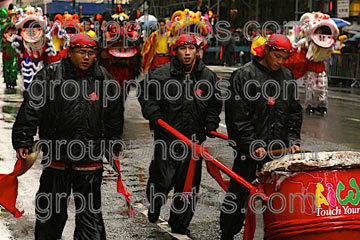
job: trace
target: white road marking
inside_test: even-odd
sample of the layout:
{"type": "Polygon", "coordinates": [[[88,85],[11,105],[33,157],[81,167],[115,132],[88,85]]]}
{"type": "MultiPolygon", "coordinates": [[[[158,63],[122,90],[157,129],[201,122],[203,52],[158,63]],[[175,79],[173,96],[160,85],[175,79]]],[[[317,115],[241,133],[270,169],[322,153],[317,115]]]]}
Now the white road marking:
{"type": "MultiPolygon", "coordinates": [[[[159,223],[157,223],[157,226],[163,230],[165,232],[166,232],[173,237],[179,240],[192,240],[186,235],[179,234],[173,233],[171,231],[171,230],[170,226],[169,226],[167,221],[160,217],[159,218],[159,223]]],[[[136,209],[143,214],[147,218],[148,215],[147,214],[148,210],[146,209],[142,211],[140,210],[144,208],[144,205],[140,203],[138,203],[134,205],[135,210],[136,209]]]]}
{"type": "Polygon", "coordinates": [[[169,234],[173,237],[179,240],[191,240],[191,238],[190,238],[186,235],[172,233],[170,228],[168,224],[169,223],[165,221],[165,222],[158,223],[157,226],[158,226],[163,230],[169,234]]]}
{"type": "Polygon", "coordinates": [[[353,121],[360,122],[360,119],[350,118],[346,118],[349,120],[353,121]]]}

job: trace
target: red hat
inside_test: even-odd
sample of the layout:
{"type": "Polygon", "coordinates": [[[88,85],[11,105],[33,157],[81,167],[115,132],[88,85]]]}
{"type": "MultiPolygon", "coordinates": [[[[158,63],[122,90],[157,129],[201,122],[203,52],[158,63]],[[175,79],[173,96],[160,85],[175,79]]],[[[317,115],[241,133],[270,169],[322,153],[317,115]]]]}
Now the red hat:
{"type": "Polygon", "coordinates": [[[67,58],[68,56],[68,49],[79,48],[91,48],[95,50],[97,48],[97,44],[96,43],[88,34],[84,33],[80,33],[78,34],[71,34],[70,39],[70,43],[68,47],[60,51],[60,54],[61,58],[67,58]]]}
{"type": "Polygon", "coordinates": [[[293,51],[292,45],[290,41],[286,35],[280,34],[272,34],[268,39],[266,43],[258,47],[254,48],[255,53],[256,51],[256,56],[263,57],[265,57],[265,46],[267,46],[271,48],[272,50],[276,50],[283,51],[288,53],[292,53],[293,51]]]}
{"type": "Polygon", "coordinates": [[[175,55],[175,51],[178,47],[186,45],[193,45],[197,48],[199,47],[196,39],[193,35],[189,34],[182,34],[178,40],[176,41],[174,47],[173,45],[171,50],[173,54],[174,55],[175,55]]]}
{"type": "Polygon", "coordinates": [[[71,34],[69,48],[91,48],[96,49],[97,47],[96,42],[88,34],[84,33],[81,33],[72,35],[71,34]]]}

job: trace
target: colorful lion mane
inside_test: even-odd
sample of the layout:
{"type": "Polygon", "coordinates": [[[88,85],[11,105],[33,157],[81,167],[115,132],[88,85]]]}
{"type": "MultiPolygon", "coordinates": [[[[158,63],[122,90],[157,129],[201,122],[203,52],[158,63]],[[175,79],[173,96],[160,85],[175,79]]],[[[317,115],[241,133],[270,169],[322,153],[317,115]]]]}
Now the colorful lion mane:
{"type": "Polygon", "coordinates": [[[211,26],[208,17],[202,16],[201,12],[194,12],[188,9],[183,10],[179,10],[173,13],[171,20],[171,24],[169,28],[169,34],[173,39],[169,41],[170,45],[174,45],[177,37],[180,37],[181,33],[185,33],[194,35],[197,39],[199,47],[202,48],[207,44],[206,38],[211,31],[211,26]]]}

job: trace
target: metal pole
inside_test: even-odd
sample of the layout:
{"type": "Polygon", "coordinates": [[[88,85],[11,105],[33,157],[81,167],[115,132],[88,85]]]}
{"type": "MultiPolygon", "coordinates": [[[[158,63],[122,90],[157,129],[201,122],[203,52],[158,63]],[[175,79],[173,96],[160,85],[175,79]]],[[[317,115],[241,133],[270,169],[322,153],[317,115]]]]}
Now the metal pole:
{"type": "Polygon", "coordinates": [[[295,10],[295,21],[298,21],[298,0],[296,0],[296,1],[295,5],[296,3],[295,10]]]}
{"type": "Polygon", "coordinates": [[[73,12],[75,15],[76,11],[76,0],[71,1],[73,2],[73,12]]]}
{"type": "MultiPolygon", "coordinates": [[[[217,0],[217,17],[218,17],[217,21],[221,20],[220,19],[220,14],[219,16],[220,10],[220,0],[217,0]]],[[[219,42],[217,37],[216,39],[216,44],[217,48],[219,46],[219,42]]]]}
{"type": "Polygon", "coordinates": [[[256,0],[256,21],[259,22],[259,0],[256,0]]]}

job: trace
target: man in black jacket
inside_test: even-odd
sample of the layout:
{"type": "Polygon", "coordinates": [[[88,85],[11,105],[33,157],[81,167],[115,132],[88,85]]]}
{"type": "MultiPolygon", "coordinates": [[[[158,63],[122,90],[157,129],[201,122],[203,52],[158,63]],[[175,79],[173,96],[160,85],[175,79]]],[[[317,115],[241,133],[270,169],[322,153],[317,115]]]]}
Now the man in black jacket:
{"type": "MultiPolygon", "coordinates": [[[[235,147],[237,155],[234,161],[233,170],[247,181],[252,182],[256,177],[256,170],[265,162],[271,160],[268,155],[264,160],[267,151],[289,147],[294,151],[299,150],[300,132],[302,121],[302,108],[297,98],[297,87],[292,74],[289,70],[282,66],[292,50],[291,43],[285,35],[272,35],[265,45],[256,50],[263,56],[260,61],[254,60],[234,72],[230,79],[231,98],[226,101],[225,106],[226,122],[229,138],[237,143],[235,147]]],[[[235,181],[231,180],[226,197],[226,201],[236,203],[236,210],[225,208],[231,204],[223,205],[220,220],[220,225],[222,232],[222,239],[233,239],[243,226],[248,195],[248,190],[235,181]]]]}
{"type": "Polygon", "coordinates": [[[33,144],[33,139],[39,126],[39,134],[42,144],[44,169],[41,176],[39,189],[36,195],[36,215],[35,238],[39,240],[47,239],[51,240],[60,239],[67,219],[67,203],[72,189],[74,196],[76,211],[74,239],[106,239],[101,209],[102,158],[105,144],[113,144],[110,150],[115,154],[120,151],[120,143],[115,146],[115,142],[121,140],[124,107],[120,96],[120,88],[108,72],[95,61],[96,53],[96,42],[83,33],[73,36],[68,50],[67,57],[60,62],[51,64],[44,68],[36,75],[25,96],[13,128],[12,137],[13,145],[19,159],[26,159],[33,144]]]}
{"type": "Polygon", "coordinates": [[[197,55],[199,49],[194,37],[184,33],[177,41],[171,52],[175,55],[170,62],[155,68],[143,82],[141,94],[139,99],[144,117],[150,121],[154,127],[155,149],[153,159],[150,165],[147,189],[147,195],[150,205],[148,216],[150,222],[157,222],[161,207],[166,201],[168,193],[174,188],[174,194],[169,222],[173,233],[189,234],[188,227],[193,216],[201,178],[201,157],[196,161],[195,169],[188,168],[192,153],[190,148],[175,142],[176,138],[158,125],[157,120],[162,119],[190,139],[200,144],[205,141],[207,133],[217,130],[220,120],[219,116],[222,106],[220,93],[215,86],[218,80],[216,74],[207,68],[197,55]],[[184,188],[187,177],[193,170],[192,187],[192,193],[184,193],[184,188]]]}

